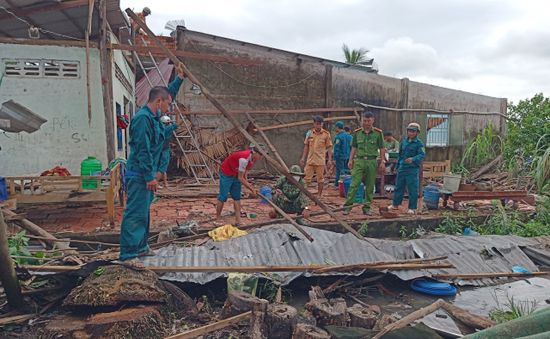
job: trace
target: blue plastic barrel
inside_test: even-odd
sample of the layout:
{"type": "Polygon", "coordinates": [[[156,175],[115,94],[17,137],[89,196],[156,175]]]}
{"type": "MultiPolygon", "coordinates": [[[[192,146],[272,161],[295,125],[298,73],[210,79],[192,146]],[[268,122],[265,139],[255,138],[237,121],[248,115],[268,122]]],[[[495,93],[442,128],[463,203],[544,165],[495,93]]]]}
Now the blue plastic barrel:
{"type": "Polygon", "coordinates": [[[7,186],[6,181],[4,177],[0,177],[0,201],[3,201],[8,199],[7,186]]]}
{"type": "MultiPolygon", "coordinates": [[[[361,183],[357,191],[355,201],[356,202],[360,203],[364,201],[365,193],[365,188],[363,183],[361,183]]],[[[351,175],[345,175],[343,180],[344,190],[345,195],[347,198],[347,196],[352,179],[351,175]]]]}
{"type": "Polygon", "coordinates": [[[448,283],[441,282],[421,278],[413,281],[410,285],[411,289],[418,292],[425,294],[437,296],[452,296],[456,295],[457,291],[456,287],[448,283]]]}
{"type": "MultiPolygon", "coordinates": [[[[272,192],[271,187],[267,186],[264,186],[260,188],[260,193],[268,199],[271,200],[272,196],[272,192]]],[[[263,198],[261,198],[261,203],[264,204],[268,204],[267,200],[266,200],[263,198]]]]}
{"type": "Polygon", "coordinates": [[[432,210],[434,209],[438,209],[439,201],[440,196],[439,187],[438,187],[434,185],[429,185],[425,187],[424,187],[423,191],[424,201],[426,205],[427,208],[432,210]]]}

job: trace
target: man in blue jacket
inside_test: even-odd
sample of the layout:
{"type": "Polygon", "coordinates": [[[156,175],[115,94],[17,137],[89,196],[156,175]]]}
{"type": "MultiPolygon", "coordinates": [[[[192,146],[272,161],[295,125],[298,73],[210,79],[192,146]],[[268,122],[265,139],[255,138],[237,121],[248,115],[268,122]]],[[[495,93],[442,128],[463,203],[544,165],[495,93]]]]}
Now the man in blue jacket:
{"type": "Polygon", "coordinates": [[[184,74],[182,67],[177,67],[178,76],[168,87],[158,86],[152,88],[149,94],[148,103],[137,112],[131,121],[129,130],[130,138],[129,144],[130,152],[126,166],[127,201],[121,226],[119,260],[124,261],[129,261],[137,266],[143,266],[137,261],[137,257],[155,254],[149,248],[147,241],[149,233],[150,213],[150,207],[161,176],[160,170],[162,149],[166,138],[165,126],[160,121],[161,116],[170,111],[173,99],[176,95],[183,81],[184,74]]]}
{"type": "Polygon", "coordinates": [[[351,147],[352,136],[344,131],[344,124],[342,121],[338,121],[335,123],[336,131],[336,136],[334,141],[333,152],[333,159],[335,166],[336,171],[335,176],[335,186],[338,187],[338,182],[341,175],[347,173],[347,165],[349,158],[351,147]]]}
{"type": "Polygon", "coordinates": [[[408,214],[412,215],[416,214],[419,189],[419,172],[421,168],[422,161],[425,157],[425,149],[423,143],[419,140],[418,135],[420,132],[420,124],[412,122],[407,127],[407,136],[402,141],[400,145],[396,183],[393,200],[393,204],[387,209],[392,210],[397,210],[403,199],[405,188],[406,187],[409,195],[408,206],[408,214]]]}

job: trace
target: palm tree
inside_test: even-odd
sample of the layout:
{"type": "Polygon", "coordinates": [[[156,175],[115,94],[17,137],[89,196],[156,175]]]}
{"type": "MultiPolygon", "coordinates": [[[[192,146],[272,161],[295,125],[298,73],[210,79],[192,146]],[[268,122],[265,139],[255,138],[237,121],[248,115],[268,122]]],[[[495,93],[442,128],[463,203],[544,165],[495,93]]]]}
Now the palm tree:
{"type": "Polygon", "coordinates": [[[363,48],[357,49],[352,49],[352,50],[344,43],[342,47],[342,50],[344,54],[345,60],[346,63],[354,65],[369,64],[373,61],[369,58],[367,56],[368,50],[363,48]]]}

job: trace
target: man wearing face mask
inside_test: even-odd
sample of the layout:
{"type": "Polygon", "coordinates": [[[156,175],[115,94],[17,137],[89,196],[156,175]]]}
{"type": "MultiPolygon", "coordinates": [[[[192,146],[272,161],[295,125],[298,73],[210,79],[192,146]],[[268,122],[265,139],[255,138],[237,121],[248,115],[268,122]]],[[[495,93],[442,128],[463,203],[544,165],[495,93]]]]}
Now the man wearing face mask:
{"type": "Polygon", "coordinates": [[[169,112],[173,98],[179,89],[183,80],[183,73],[182,68],[178,66],[178,76],[168,87],[158,86],[152,88],[149,94],[148,103],[137,112],[130,123],[129,131],[130,139],[129,143],[130,151],[126,166],[127,201],[121,225],[120,244],[120,251],[119,260],[124,261],[129,261],[137,266],[144,266],[137,261],[137,257],[150,255],[154,255],[147,243],[149,233],[150,213],[150,207],[161,176],[160,170],[162,149],[166,138],[164,125],[160,121],[161,116],[169,112]]]}

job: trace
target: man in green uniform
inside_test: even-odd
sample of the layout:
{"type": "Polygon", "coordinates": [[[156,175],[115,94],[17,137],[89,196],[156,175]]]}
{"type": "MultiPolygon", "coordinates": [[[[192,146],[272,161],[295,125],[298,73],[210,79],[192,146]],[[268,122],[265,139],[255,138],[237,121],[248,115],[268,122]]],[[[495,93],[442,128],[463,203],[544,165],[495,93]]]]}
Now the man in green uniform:
{"type": "Polygon", "coordinates": [[[161,162],[161,156],[165,138],[165,127],[160,121],[161,116],[170,111],[172,100],[182,83],[184,74],[182,67],[177,67],[178,76],[168,87],[158,86],[152,88],[149,94],[148,102],[136,113],[131,122],[129,130],[130,138],[129,144],[130,148],[130,153],[126,164],[125,177],[127,189],[127,201],[121,225],[119,260],[124,261],[130,261],[137,266],[143,266],[137,259],[137,257],[155,254],[150,249],[147,242],[149,233],[150,213],[150,207],[161,176],[159,169],[161,162]]]}
{"type": "MultiPolygon", "coordinates": [[[[374,115],[370,112],[364,112],[362,116],[362,128],[355,130],[353,135],[351,152],[348,166],[351,170],[352,179],[344,206],[350,206],[354,203],[357,191],[362,181],[365,187],[365,200],[362,210],[364,215],[370,215],[370,205],[372,201],[375,182],[378,170],[383,173],[385,166],[385,151],[382,130],[374,127],[374,115]],[[380,165],[377,164],[377,157],[380,156],[380,165]]],[[[349,214],[351,207],[344,209],[344,214],[349,214]]]]}
{"type": "MultiPolygon", "coordinates": [[[[299,189],[288,181],[283,175],[276,183],[273,188],[275,192],[273,196],[273,202],[286,213],[293,214],[301,214],[308,205],[308,199],[299,189]]],[[[304,185],[305,181],[303,180],[304,174],[299,165],[292,165],[289,172],[300,184],[304,185]]],[[[277,215],[277,211],[273,210],[272,214],[277,215]]]]}

